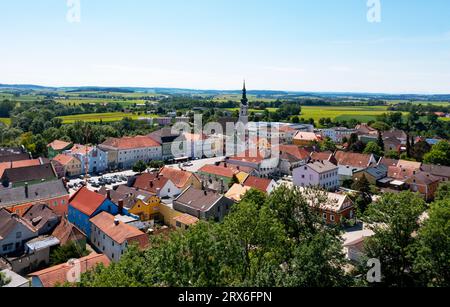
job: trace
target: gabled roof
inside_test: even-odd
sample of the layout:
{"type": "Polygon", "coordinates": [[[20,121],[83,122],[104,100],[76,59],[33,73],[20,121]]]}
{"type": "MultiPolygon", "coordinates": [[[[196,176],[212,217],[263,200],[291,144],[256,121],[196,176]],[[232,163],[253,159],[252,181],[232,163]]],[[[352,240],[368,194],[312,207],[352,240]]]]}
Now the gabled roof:
{"type": "Polygon", "coordinates": [[[157,194],[163,189],[170,180],[164,177],[160,176],[156,173],[145,173],[143,174],[142,174],[137,177],[133,187],[138,189],[147,191],[156,195],[157,194]]]}
{"type": "Polygon", "coordinates": [[[31,224],[27,223],[27,221],[14,214],[10,212],[5,209],[0,209],[0,240],[1,240],[7,237],[14,228],[19,224],[21,224],[27,228],[32,232],[36,232],[37,231],[31,224]]]}
{"type": "Polygon", "coordinates": [[[333,152],[329,151],[325,151],[327,152],[312,152],[310,156],[312,161],[329,161],[331,160],[333,156],[333,152]]]}
{"type": "Polygon", "coordinates": [[[0,207],[5,207],[27,203],[42,201],[58,197],[68,196],[69,194],[65,185],[62,180],[55,180],[53,181],[48,181],[28,186],[28,195],[25,187],[18,187],[12,188],[0,189],[0,207]]]}
{"type": "Polygon", "coordinates": [[[45,227],[47,223],[61,219],[54,211],[45,204],[38,204],[32,206],[23,214],[22,218],[34,227],[38,229],[45,227]]]}
{"type": "Polygon", "coordinates": [[[174,218],[175,221],[181,223],[181,224],[189,226],[197,224],[199,221],[199,219],[195,217],[188,214],[183,214],[174,218]]]}
{"type": "Polygon", "coordinates": [[[450,167],[444,166],[427,164],[423,164],[421,168],[421,170],[429,173],[435,176],[438,176],[448,178],[450,177],[450,167]]]}
{"type": "Polygon", "coordinates": [[[226,197],[235,201],[240,201],[245,194],[250,190],[251,190],[251,187],[240,184],[234,184],[228,191],[225,195],[226,197]]]}
{"type": "Polygon", "coordinates": [[[416,173],[405,181],[409,184],[411,184],[416,183],[430,185],[430,184],[438,182],[442,180],[441,177],[438,177],[426,172],[420,172],[416,173]]]}
{"type": "Polygon", "coordinates": [[[148,203],[149,199],[155,195],[151,193],[144,190],[139,190],[135,188],[126,186],[127,185],[121,185],[115,190],[108,190],[103,186],[98,192],[98,193],[105,196],[109,193],[112,202],[118,205],[121,200],[124,202],[123,204],[125,208],[130,209],[136,204],[139,199],[145,203],[148,203]]]}
{"type": "Polygon", "coordinates": [[[59,140],[56,140],[46,146],[49,147],[56,151],[60,151],[64,150],[72,145],[72,143],[67,142],[59,140]]]}
{"type": "MultiPolygon", "coordinates": [[[[39,278],[44,287],[53,287],[59,284],[63,284],[67,282],[67,277],[69,272],[74,267],[65,263],[60,265],[55,266],[30,274],[31,277],[35,277],[39,278]]],[[[102,264],[109,267],[110,261],[105,255],[94,253],[88,256],[78,259],[77,262],[79,265],[80,273],[85,273],[95,268],[97,265],[102,264]]]]}
{"type": "Polygon", "coordinates": [[[238,174],[239,172],[231,168],[223,166],[209,165],[205,165],[198,171],[200,172],[213,175],[229,178],[232,178],[233,176],[238,174]]]}
{"type": "Polygon", "coordinates": [[[418,162],[403,160],[399,160],[399,161],[397,165],[398,167],[408,169],[418,170],[421,168],[422,164],[423,163],[418,162]]]}
{"type": "Polygon", "coordinates": [[[255,153],[254,153],[249,150],[246,151],[238,155],[234,156],[228,158],[229,161],[234,161],[247,162],[257,164],[261,163],[261,162],[266,159],[262,156],[260,151],[258,151],[255,153]]]}
{"type": "Polygon", "coordinates": [[[131,241],[139,243],[140,248],[145,248],[148,244],[148,238],[146,234],[136,228],[132,226],[119,221],[117,223],[114,216],[106,212],[101,212],[101,213],[90,219],[91,223],[101,230],[105,234],[113,240],[119,244],[122,244],[127,241],[127,242],[131,243],[131,241]]]}
{"type": "Polygon", "coordinates": [[[327,193],[327,198],[325,202],[320,204],[320,209],[329,211],[334,212],[340,212],[345,209],[344,206],[347,202],[351,203],[353,205],[352,201],[351,200],[347,195],[334,193],[327,193]]]}
{"type": "Polygon", "coordinates": [[[321,174],[329,172],[335,170],[339,169],[338,168],[336,165],[326,160],[324,161],[318,161],[307,164],[307,166],[317,173],[321,174]]]}
{"type": "Polygon", "coordinates": [[[159,175],[172,181],[178,188],[182,188],[186,186],[191,178],[194,176],[196,179],[196,176],[192,173],[187,171],[179,170],[173,168],[167,167],[165,167],[160,170],[159,175]]]}
{"type": "Polygon", "coordinates": [[[69,203],[72,207],[88,216],[90,216],[104,203],[107,198],[106,197],[95,192],[91,191],[85,187],[80,188],[72,197],[69,201],[69,203]]]}
{"type": "Polygon", "coordinates": [[[167,127],[151,133],[147,136],[150,138],[160,144],[173,142],[174,141],[181,136],[179,135],[181,134],[172,133],[172,129],[167,127]]]}
{"type": "Polygon", "coordinates": [[[323,138],[322,137],[312,132],[306,132],[300,131],[295,135],[294,140],[307,141],[313,142],[314,141],[319,141],[323,138]]]}
{"type": "Polygon", "coordinates": [[[222,199],[223,196],[215,192],[203,190],[196,189],[193,187],[189,187],[179,196],[174,201],[191,208],[205,212],[209,211],[218,201],[222,199]]]}
{"type": "Polygon", "coordinates": [[[80,241],[86,239],[86,237],[83,232],[74,225],[69,222],[66,218],[63,218],[60,223],[55,229],[52,234],[52,236],[57,238],[60,242],[61,246],[63,246],[71,242],[76,241],[80,241]]]}
{"type": "Polygon", "coordinates": [[[6,169],[17,168],[27,167],[32,166],[37,166],[42,164],[42,163],[41,159],[35,159],[31,160],[29,159],[27,160],[14,161],[8,162],[4,162],[0,163],[0,177],[1,177],[6,169]]]}
{"type": "Polygon", "coordinates": [[[399,161],[400,160],[392,159],[391,159],[383,157],[383,159],[382,157],[378,163],[378,165],[383,165],[388,168],[388,167],[393,166],[397,166],[399,161]]]}
{"type": "Polygon", "coordinates": [[[77,162],[81,163],[81,161],[77,158],[70,155],[64,154],[60,154],[53,158],[53,161],[55,161],[59,163],[64,166],[68,165],[70,163],[74,160],[77,162]]]}
{"type": "Polygon", "coordinates": [[[55,178],[56,179],[57,177],[51,163],[30,166],[8,169],[5,170],[2,176],[2,180],[3,179],[13,183],[18,182],[34,181],[38,180],[55,178]]]}
{"type": "Polygon", "coordinates": [[[269,188],[272,183],[272,180],[253,176],[250,176],[245,180],[244,185],[255,189],[256,189],[265,193],[267,193],[269,188]]]}
{"type": "Polygon", "coordinates": [[[369,166],[371,162],[373,155],[348,152],[341,151],[337,151],[335,155],[339,165],[356,167],[361,168],[365,168],[369,166]]]}
{"type": "Polygon", "coordinates": [[[400,180],[402,181],[407,179],[414,175],[414,174],[416,171],[415,169],[407,168],[403,168],[395,166],[389,166],[388,169],[388,177],[398,180],[400,180]]]}
{"type": "Polygon", "coordinates": [[[283,154],[287,154],[293,157],[297,160],[299,161],[308,159],[310,155],[308,151],[295,145],[281,145],[280,144],[279,149],[283,157],[283,154]]]}
{"type": "Polygon", "coordinates": [[[142,148],[153,147],[159,147],[160,145],[159,143],[147,136],[137,136],[133,137],[111,138],[105,141],[102,145],[120,150],[125,150],[142,148]]]}
{"type": "Polygon", "coordinates": [[[81,145],[79,144],[75,144],[70,150],[71,153],[74,154],[86,155],[86,152],[90,153],[94,148],[90,146],[81,145]]]}

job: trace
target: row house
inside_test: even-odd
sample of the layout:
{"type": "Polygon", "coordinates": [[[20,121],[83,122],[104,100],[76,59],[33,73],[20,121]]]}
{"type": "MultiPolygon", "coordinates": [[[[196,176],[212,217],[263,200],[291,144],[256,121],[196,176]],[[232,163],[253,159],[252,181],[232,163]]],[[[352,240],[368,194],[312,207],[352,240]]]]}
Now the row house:
{"type": "Polygon", "coordinates": [[[159,173],[145,173],[136,177],[132,186],[137,189],[146,191],[160,198],[172,198],[178,195],[182,192],[171,180],[165,177],[159,175],[159,173]]]}
{"type": "Polygon", "coordinates": [[[377,164],[377,160],[375,158],[373,154],[363,154],[340,151],[338,151],[334,154],[339,168],[339,175],[340,185],[347,180],[352,180],[355,173],[368,168],[369,167],[377,164]]]}
{"type": "Polygon", "coordinates": [[[59,178],[66,177],[74,177],[82,175],[82,163],[77,157],[66,154],[59,154],[52,159],[52,164],[59,178]]]}
{"type": "Polygon", "coordinates": [[[136,243],[139,248],[143,249],[147,247],[149,243],[148,235],[134,227],[128,224],[121,222],[112,215],[106,212],[102,212],[90,219],[91,229],[90,234],[90,240],[96,250],[104,254],[113,262],[118,262],[122,257],[128,248],[128,247],[136,243]]]}
{"type": "Polygon", "coordinates": [[[75,144],[69,151],[65,151],[64,154],[76,157],[77,159],[81,161],[81,171],[84,175],[85,173],[92,174],[103,172],[108,169],[108,153],[99,148],[95,146],[91,146],[75,144]]]}
{"type": "Polygon", "coordinates": [[[305,149],[295,145],[279,145],[279,153],[280,153],[278,169],[280,175],[285,175],[292,176],[293,170],[308,163],[310,157],[310,153],[305,149]]]}
{"type": "Polygon", "coordinates": [[[147,163],[153,160],[162,160],[162,148],[159,143],[146,136],[138,136],[134,137],[112,138],[107,140],[99,146],[100,149],[108,153],[108,168],[113,169],[117,168],[122,169],[132,168],[138,161],[143,161],[147,163]]]}
{"type": "Polygon", "coordinates": [[[21,216],[32,206],[38,204],[45,204],[58,214],[62,215],[67,214],[69,198],[69,193],[63,180],[54,180],[52,181],[46,181],[31,185],[26,184],[20,187],[5,189],[0,189],[0,208],[4,208],[11,212],[12,212],[21,216]]]}
{"type": "Polygon", "coordinates": [[[337,127],[333,128],[330,128],[321,130],[323,138],[329,138],[334,142],[338,144],[342,144],[344,139],[344,138],[348,139],[350,138],[352,134],[356,133],[357,130],[344,127],[337,127]]]}

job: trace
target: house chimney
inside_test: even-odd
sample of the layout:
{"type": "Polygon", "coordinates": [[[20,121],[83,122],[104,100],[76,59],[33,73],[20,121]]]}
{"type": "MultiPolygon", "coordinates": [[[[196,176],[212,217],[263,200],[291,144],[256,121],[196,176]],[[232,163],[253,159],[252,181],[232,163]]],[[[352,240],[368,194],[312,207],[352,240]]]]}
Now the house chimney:
{"type": "Polygon", "coordinates": [[[208,191],[204,190],[204,195],[207,196],[207,192],[208,191]]]}
{"type": "Polygon", "coordinates": [[[117,226],[120,224],[119,220],[120,219],[116,218],[114,220],[114,225],[117,226]]]}
{"type": "Polygon", "coordinates": [[[25,183],[25,188],[24,186],[25,192],[25,197],[28,198],[29,198],[29,190],[28,183],[25,183]]]}
{"type": "Polygon", "coordinates": [[[109,190],[107,190],[107,199],[110,200],[111,200],[111,191],[109,190]]]}
{"type": "Polygon", "coordinates": [[[122,199],[121,198],[118,202],[118,207],[119,211],[118,213],[119,215],[123,215],[124,204],[124,200],[122,199]]]}

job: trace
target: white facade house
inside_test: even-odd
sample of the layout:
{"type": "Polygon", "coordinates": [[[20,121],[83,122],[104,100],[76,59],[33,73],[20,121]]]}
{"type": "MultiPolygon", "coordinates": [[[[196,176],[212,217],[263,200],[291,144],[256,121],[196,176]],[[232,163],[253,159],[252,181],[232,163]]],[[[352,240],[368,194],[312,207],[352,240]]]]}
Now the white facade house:
{"type": "Polygon", "coordinates": [[[7,255],[16,253],[24,250],[24,243],[38,236],[38,231],[15,214],[11,213],[5,209],[0,209],[0,225],[3,227],[0,227],[0,255],[7,255]]]}
{"type": "Polygon", "coordinates": [[[343,139],[345,138],[349,139],[352,134],[356,133],[356,130],[343,127],[337,127],[335,128],[323,129],[322,132],[323,137],[327,137],[331,139],[333,142],[338,143],[342,143],[343,139]]]}
{"type": "Polygon", "coordinates": [[[95,146],[95,147],[88,146],[76,144],[73,148],[63,153],[75,157],[81,161],[81,165],[82,173],[93,173],[104,172],[108,167],[108,153],[100,148],[95,146]],[[89,166],[86,171],[86,165],[89,166]]]}
{"type": "Polygon", "coordinates": [[[104,254],[113,262],[118,262],[132,243],[137,243],[139,247],[144,248],[148,243],[148,239],[147,234],[130,225],[121,222],[113,216],[106,212],[102,212],[91,219],[91,235],[90,240],[96,250],[104,254]]]}
{"type": "Polygon", "coordinates": [[[162,146],[157,142],[146,136],[138,136],[134,137],[126,137],[118,139],[109,139],[99,146],[101,148],[108,152],[114,158],[112,162],[110,158],[109,163],[114,165],[121,169],[131,168],[139,161],[143,161],[147,163],[154,160],[162,160],[162,146]]]}
{"type": "Polygon", "coordinates": [[[339,186],[339,175],[338,173],[339,167],[327,161],[322,162],[318,162],[310,163],[306,165],[299,167],[293,170],[293,179],[294,185],[301,187],[305,187],[318,186],[328,190],[336,190],[339,186]]]}

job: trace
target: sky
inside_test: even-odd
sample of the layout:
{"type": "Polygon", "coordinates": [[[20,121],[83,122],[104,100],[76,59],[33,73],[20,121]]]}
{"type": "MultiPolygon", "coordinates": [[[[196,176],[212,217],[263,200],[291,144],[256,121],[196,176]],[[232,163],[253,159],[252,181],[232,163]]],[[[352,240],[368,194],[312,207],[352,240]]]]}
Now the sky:
{"type": "Polygon", "coordinates": [[[329,92],[418,93],[450,93],[450,0],[379,0],[381,7],[378,23],[366,15],[377,11],[368,7],[367,0],[79,0],[79,23],[67,16],[77,16],[76,0],[0,0],[0,83],[15,84],[34,84],[50,86],[114,86],[169,87],[201,89],[239,89],[246,78],[248,89],[329,92]]]}

